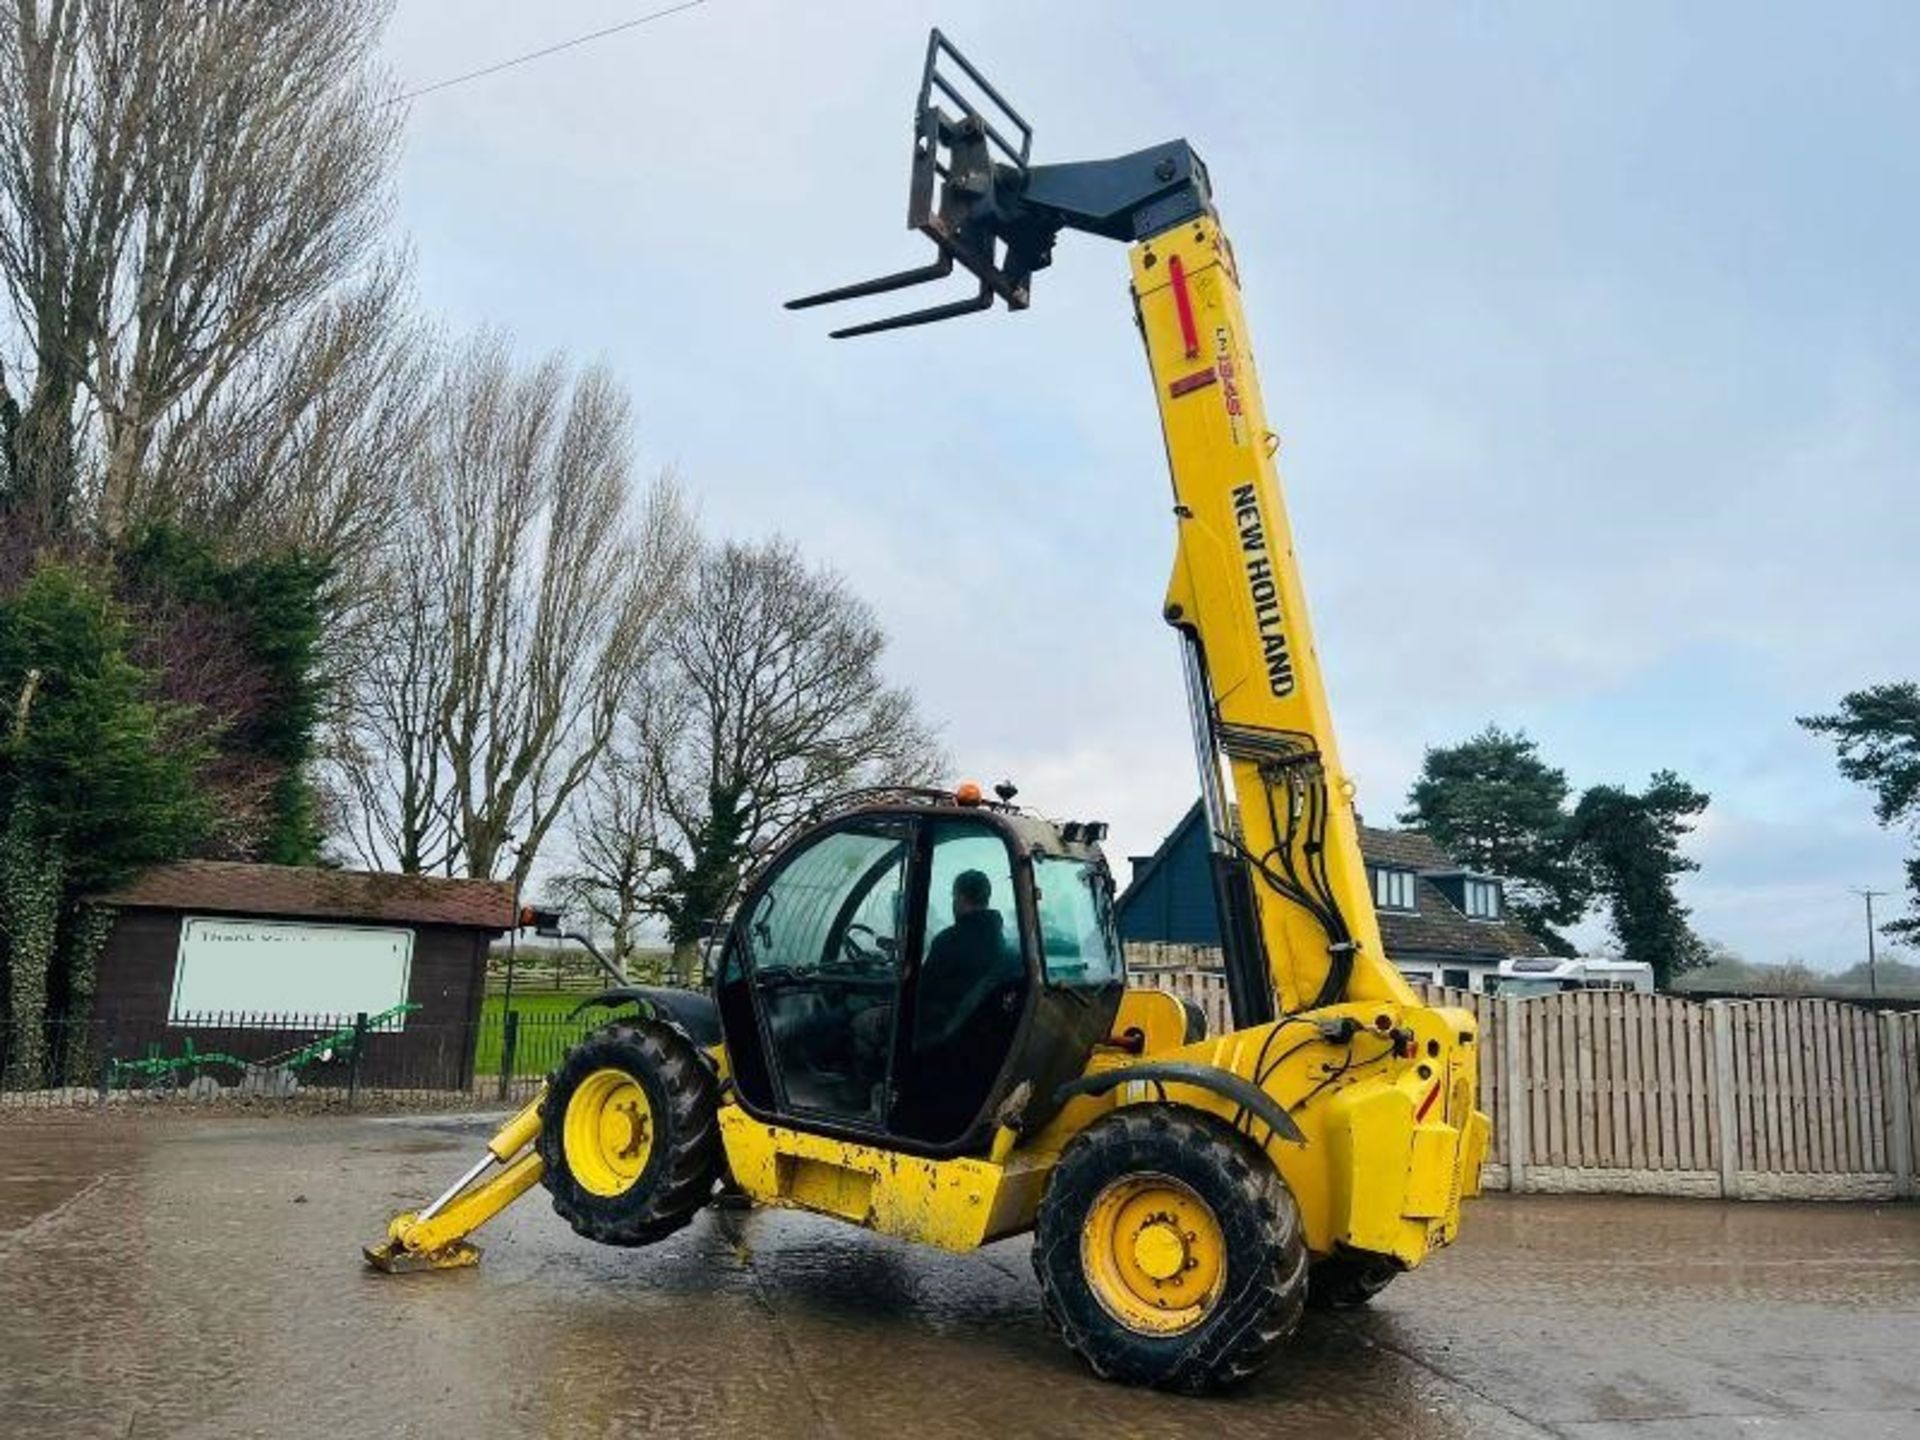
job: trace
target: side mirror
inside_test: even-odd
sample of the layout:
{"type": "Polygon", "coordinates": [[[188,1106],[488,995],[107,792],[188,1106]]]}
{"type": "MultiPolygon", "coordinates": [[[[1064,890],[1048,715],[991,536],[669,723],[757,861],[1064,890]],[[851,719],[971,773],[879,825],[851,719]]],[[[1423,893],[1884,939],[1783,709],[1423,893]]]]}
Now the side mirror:
{"type": "Polygon", "coordinates": [[[528,905],[523,905],[519,913],[519,926],[524,929],[531,928],[542,938],[563,938],[563,919],[560,911],[528,905]]]}

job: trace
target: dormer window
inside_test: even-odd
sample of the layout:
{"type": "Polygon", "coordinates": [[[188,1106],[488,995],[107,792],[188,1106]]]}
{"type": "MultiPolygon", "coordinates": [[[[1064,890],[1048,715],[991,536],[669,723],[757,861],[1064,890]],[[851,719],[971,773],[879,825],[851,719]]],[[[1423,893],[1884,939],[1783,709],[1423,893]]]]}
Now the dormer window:
{"type": "Polygon", "coordinates": [[[1411,912],[1415,909],[1414,895],[1415,875],[1409,870],[1373,865],[1370,869],[1375,905],[1381,909],[1411,912]]]}
{"type": "Polygon", "coordinates": [[[1501,896],[1499,883],[1495,881],[1468,878],[1465,883],[1464,890],[1465,901],[1464,910],[1468,917],[1474,919],[1499,919],[1501,912],[1501,896]]]}

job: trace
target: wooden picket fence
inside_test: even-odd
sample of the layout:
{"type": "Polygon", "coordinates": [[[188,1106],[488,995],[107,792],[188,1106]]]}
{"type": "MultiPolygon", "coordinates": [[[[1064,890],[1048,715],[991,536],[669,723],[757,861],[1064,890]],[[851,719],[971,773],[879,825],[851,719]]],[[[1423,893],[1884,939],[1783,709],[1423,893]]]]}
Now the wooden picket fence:
{"type": "MultiPolygon", "coordinates": [[[[1920,1010],[1880,1013],[1841,1002],[1811,998],[1697,1002],[1670,996],[1591,991],[1516,1000],[1421,986],[1430,1002],[1470,1010],[1480,1023],[1480,1105],[1493,1119],[1494,1141],[1483,1180],[1489,1188],[1544,1191],[1688,1194],[1742,1198],[1879,1199],[1916,1195],[1915,1155],[1920,1153],[1920,1010]]],[[[1201,1006],[1213,1034],[1230,1027],[1224,979],[1216,968],[1160,967],[1134,970],[1134,982],[1168,990],[1201,1006]]]]}

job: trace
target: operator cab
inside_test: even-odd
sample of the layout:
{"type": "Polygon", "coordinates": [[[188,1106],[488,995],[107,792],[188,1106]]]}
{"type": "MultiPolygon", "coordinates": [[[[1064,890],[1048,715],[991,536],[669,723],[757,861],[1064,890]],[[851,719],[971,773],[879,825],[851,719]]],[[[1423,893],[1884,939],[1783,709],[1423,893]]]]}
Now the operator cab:
{"type": "Polygon", "coordinates": [[[1045,1122],[1054,1090],[1081,1073],[1093,1046],[1108,1037],[1124,987],[1123,962],[1112,910],[1113,883],[1096,841],[1104,826],[1054,824],[977,798],[969,786],[967,804],[944,792],[898,791],[842,808],[787,845],[746,888],[723,940],[715,987],[729,1065],[742,1105],[757,1118],[826,1133],[885,1139],[903,1148],[944,1156],[985,1148],[1002,1108],[1025,1129],[1045,1122]]]}

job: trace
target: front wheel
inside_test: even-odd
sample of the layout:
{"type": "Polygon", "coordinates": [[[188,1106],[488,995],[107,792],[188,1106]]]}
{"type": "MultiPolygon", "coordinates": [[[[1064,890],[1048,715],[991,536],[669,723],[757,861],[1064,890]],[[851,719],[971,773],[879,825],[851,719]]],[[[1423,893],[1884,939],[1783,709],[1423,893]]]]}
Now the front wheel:
{"type": "Polygon", "coordinates": [[[679,1030],[653,1019],[611,1024],[591,1033],[570,1051],[548,1080],[537,1143],[554,1209],[579,1234],[607,1245],[647,1245],[683,1227],[710,1199],[720,1168],[717,1077],[700,1050],[679,1030]]]}
{"type": "Polygon", "coordinates": [[[1252,1141],[1212,1116],[1165,1105],[1129,1106],[1089,1126],[1065,1149],[1037,1217],[1034,1262],[1049,1323],[1101,1378],[1192,1392],[1217,1389],[1242,1380],[1266,1364],[1298,1324],[1306,1295],[1308,1262],[1297,1203],[1273,1164],[1252,1141]]]}

